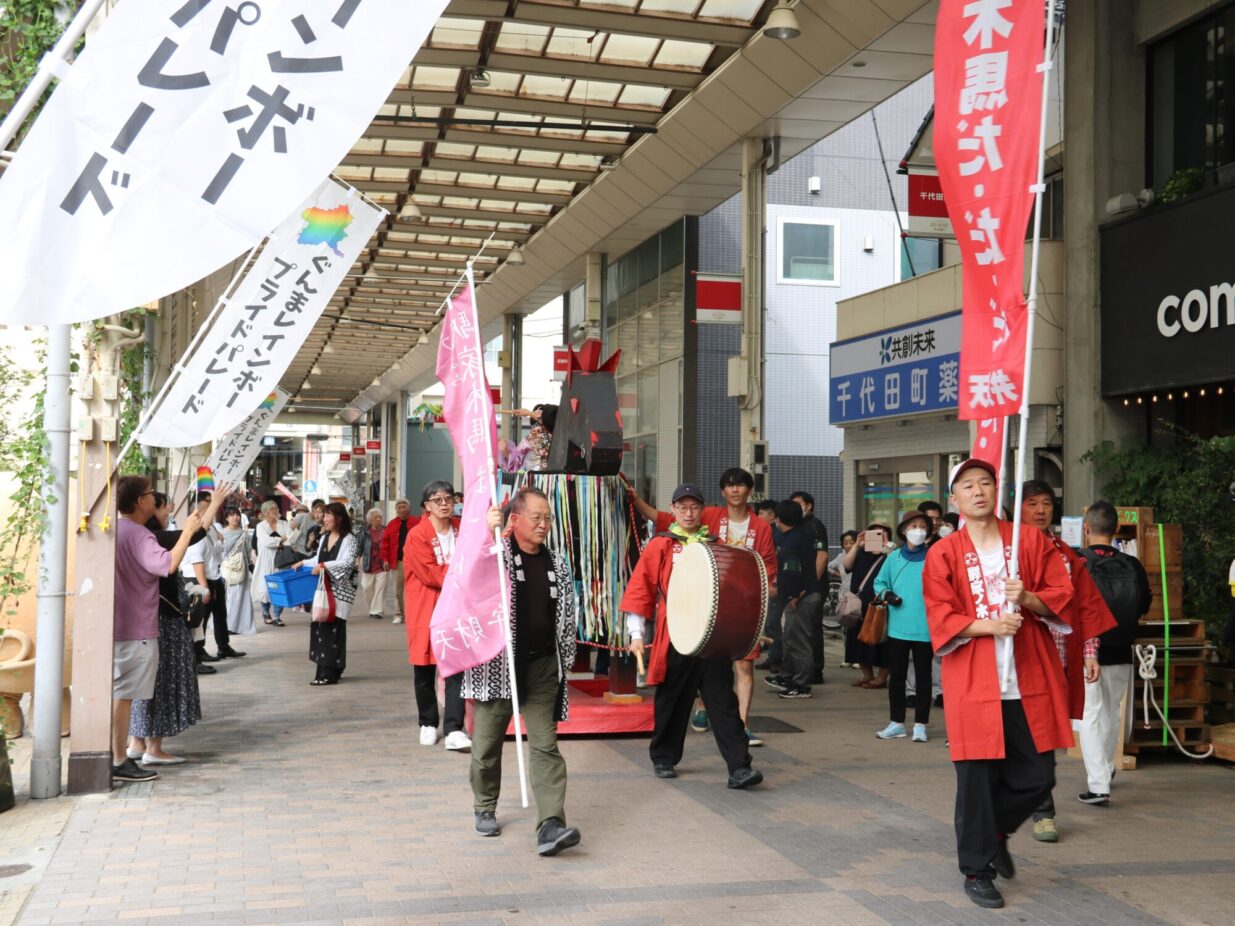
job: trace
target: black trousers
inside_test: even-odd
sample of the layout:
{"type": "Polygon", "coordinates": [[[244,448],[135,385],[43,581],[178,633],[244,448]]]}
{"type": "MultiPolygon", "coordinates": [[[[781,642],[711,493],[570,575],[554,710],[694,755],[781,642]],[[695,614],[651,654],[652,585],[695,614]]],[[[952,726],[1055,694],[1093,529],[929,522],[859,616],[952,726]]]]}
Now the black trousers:
{"type": "Polygon", "coordinates": [[[670,645],[664,681],[656,688],[654,700],[654,730],[648,751],[654,766],[676,766],[681,762],[696,691],[701,695],[716,742],[730,774],[740,768],[749,767],[751,763],[745,730],[740,718],[734,687],[732,659],[706,659],[681,655],[670,645]]]}
{"type": "Polygon", "coordinates": [[[207,620],[213,623],[213,634],[218,649],[225,650],[230,647],[230,635],[227,624],[226,602],[227,588],[225,581],[220,578],[207,580],[207,585],[211,595],[211,601],[209,607],[209,614],[207,620]]]}
{"type": "Polygon", "coordinates": [[[1021,701],[1017,699],[1001,701],[1005,754],[1005,758],[998,760],[966,760],[954,762],[957,778],[955,821],[959,868],[964,875],[993,876],[994,871],[990,864],[999,846],[1000,837],[1013,833],[1049,795],[1055,784],[1055,755],[1053,751],[1037,753],[1021,701]]]}
{"type": "MultiPolygon", "coordinates": [[[[888,689],[891,721],[904,724],[906,714],[906,686],[909,661],[912,656],[916,679],[931,679],[933,655],[931,644],[926,641],[910,641],[889,637],[886,642],[889,665],[888,689]]],[[[915,695],[915,723],[929,724],[931,701],[929,683],[923,688],[923,682],[917,682],[918,689],[915,695]]]]}
{"type": "MultiPolygon", "coordinates": [[[[414,687],[417,705],[419,726],[437,727],[441,721],[436,692],[437,665],[413,665],[414,687]]],[[[461,695],[462,673],[445,678],[444,734],[464,730],[465,705],[461,695]]]]}

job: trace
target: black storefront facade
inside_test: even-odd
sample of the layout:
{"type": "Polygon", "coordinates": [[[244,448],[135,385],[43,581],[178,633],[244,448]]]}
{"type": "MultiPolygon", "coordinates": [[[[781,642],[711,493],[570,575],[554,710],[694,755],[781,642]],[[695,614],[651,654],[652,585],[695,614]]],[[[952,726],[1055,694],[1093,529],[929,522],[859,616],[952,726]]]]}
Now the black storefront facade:
{"type": "Polygon", "coordinates": [[[1156,426],[1162,421],[1203,437],[1235,434],[1235,187],[1234,183],[1199,193],[1183,201],[1156,207],[1123,220],[1108,223],[1100,229],[1101,341],[1100,389],[1104,399],[1144,412],[1144,436],[1152,443],[1167,438],[1168,430],[1156,426]]]}

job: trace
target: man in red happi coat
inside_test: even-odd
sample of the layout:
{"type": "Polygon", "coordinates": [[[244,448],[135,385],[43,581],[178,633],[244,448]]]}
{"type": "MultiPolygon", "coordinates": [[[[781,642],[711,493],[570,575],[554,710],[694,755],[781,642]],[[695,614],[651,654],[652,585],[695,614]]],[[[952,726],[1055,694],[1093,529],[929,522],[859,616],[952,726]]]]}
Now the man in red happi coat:
{"type": "Polygon", "coordinates": [[[935,543],[928,554],[923,574],[923,589],[932,644],[942,659],[942,683],[946,698],[946,726],[957,779],[955,818],[959,866],[966,879],[965,892],[979,907],[1002,908],[1003,898],[992,882],[996,875],[1012,878],[1016,870],[1007,849],[1007,837],[1038,807],[1054,787],[1055,749],[1069,747],[1073,742],[1062,666],[1048,625],[1069,633],[1071,628],[1059,618],[1073,595],[1071,582],[1057,554],[1040,531],[1022,529],[1017,578],[1010,578],[1012,525],[997,518],[995,469],[986,461],[971,459],[958,465],[951,475],[952,502],[965,520],[963,529],[935,543]],[[1009,659],[1007,687],[1000,690],[1005,661],[1009,659]]]}
{"type": "Polygon", "coordinates": [[[403,558],[407,642],[417,705],[421,746],[432,746],[437,743],[439,722],[443,725],[446,749],[461,752],[471,751],[471,741],[464,729],[465,707],[461,694],[462,673],[444,679],[444,718],[440,716],[436,692],[437,662],[431,646],[430,623],[454,552],[459,523],[453,518],[454,492],[450,482],[434,481],[427,485],[422,494],[422,505],[427,514],[407,534],[403,558]]]}
{"type": "MultiPolygon", "coordinates": [[[[777,567],[776,548],[771,524],[758,516],[748,501],[755,485],[753,475],[741,467],[732,467],[720,475],[719,487],[726,504],[722,506],[706,506],[701,513],[701,523],[719,542],[753,551],[763,560],[769,585],[769,599],[774,598],[777,567]]],[[[760,746],[764,743],[749,730],[749,710],[753,699],[754,663],[761,652],[757,645],[745,658],[734,661],[735,691],[738,698],[740,716],[744,725],[750,746],[760,746]]],[[[654,524],[655,532],[669,531],[674,519],[672,513],[659,511],[628,490],[632,501],[638,511],[654,524]]],[[[695,711],[692,721],[695,729],[704,732],[708,725],[706,711],[695,711]]],[[[821,615],[813,615],[814,620],[821,620],[821,615]]]]}
{"type": "Polygon", "coordinates": [[[752,769],[750,755],[734,689],[733,663],[728,657],[710,658],[682,655],[672,646],[667,629],[666,600],[670,577],[678,556],[687,544],[715,540],[701,523],[703,493],[692,485],[680,485],[673,494],[671,507],[675,520],[666,533],[658,534],[644,547],[619,606],[626,614],[632,654],[643,654],[646,619],[656,617],[647,670],[647,683],[656,686],[654,701],[654,733],[648,750],[657,778],[676,778],[675,766],[680,763],[696,691],[700,693],[711,720],[711,728],[729,773],[728,787],[738,789],[760,784],[763,774],[752,769]]]}
{"type": "MultiPolygon", "coordinates": [[[[1115,626],[1115,619],[1085,566],[1083,557],[1050,530],[1054,517],[1054,490],[1047,484],[1037,479],[1023,483],[1021,514],[1024,527],[1040,530],[1050,543],[1069,575],[1073,588],[1073,598],[1059,616],[1076,631],[1069,634],[1052,633],[1064,670],[1068,693],[1069,716],[1074,720],[1083,719],[1086,684],[1097,683],[1100,673],[1098,659],[1099,635],[1115,626]]],[[[1033,813],[1033,835],[1037,841],[1057,843],[1056,810],[1052,793],[1033,813]]]]}

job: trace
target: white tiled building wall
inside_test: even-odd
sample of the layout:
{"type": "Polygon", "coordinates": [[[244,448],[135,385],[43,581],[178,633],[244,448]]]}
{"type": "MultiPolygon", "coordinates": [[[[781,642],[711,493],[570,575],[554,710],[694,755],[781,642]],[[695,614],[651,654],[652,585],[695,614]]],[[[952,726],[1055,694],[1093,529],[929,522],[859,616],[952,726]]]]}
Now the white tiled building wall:
{"type": "Polygon", "coordinates": [[[829,344],[836,339],[836,302],[897,282],[899,233],[894,212],[778,205],[769,203],[766,268],[767,293],[765,433],[772,455],[838,455],[844,446],[844,432],[829,424],[828,393],[829,374],[828,359],[829,344]],[[780,220],[836,223],[837,243],[835,258],[837,285],[777,283],[780,260],[780,220]],[[874,247],[867,253],[863,244],[868,236],[874,247]]]}

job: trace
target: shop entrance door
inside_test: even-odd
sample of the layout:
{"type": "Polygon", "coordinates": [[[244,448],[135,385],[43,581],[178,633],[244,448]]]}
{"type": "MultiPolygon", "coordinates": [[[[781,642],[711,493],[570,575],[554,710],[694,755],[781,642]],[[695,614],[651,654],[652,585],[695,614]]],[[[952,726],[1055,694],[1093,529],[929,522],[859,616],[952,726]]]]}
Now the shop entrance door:
{"type": "Polygon", "coordinates": [[[863,520],[856,527],[860,530],[875,522],[885,523],[894,528],[898,521],[896,517],[897,504],[896,493],[897,487],[895,474],[871,474],[862,477],[863,485],[863,520]]]}

